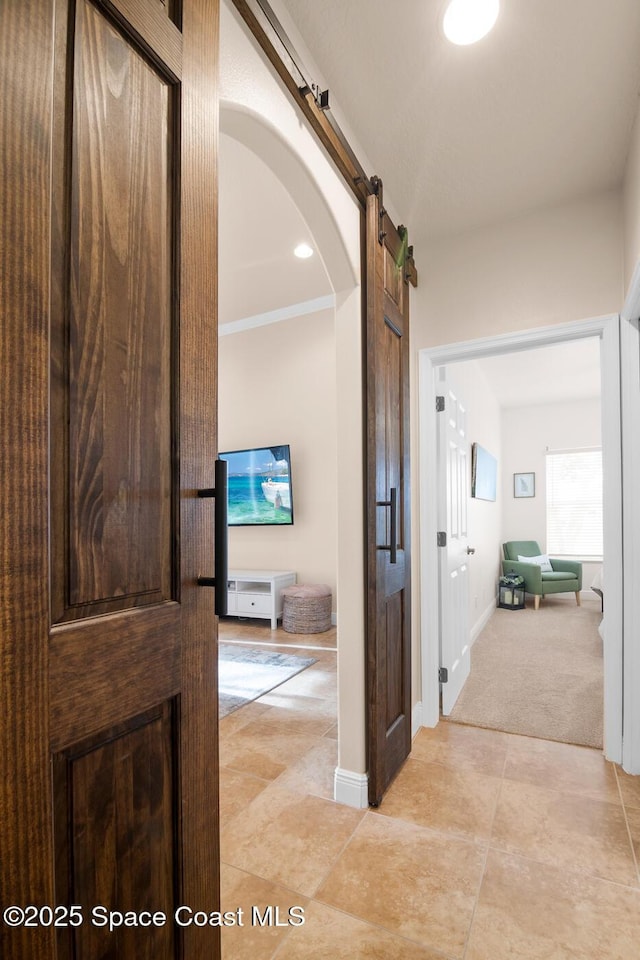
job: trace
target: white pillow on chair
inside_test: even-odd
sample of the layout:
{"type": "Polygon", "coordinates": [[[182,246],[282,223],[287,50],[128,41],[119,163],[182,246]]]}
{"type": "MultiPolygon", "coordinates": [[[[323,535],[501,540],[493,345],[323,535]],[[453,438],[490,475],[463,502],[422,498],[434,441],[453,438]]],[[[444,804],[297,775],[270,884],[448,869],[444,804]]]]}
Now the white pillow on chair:
{"type": "Polygon", "coordinates": [[[550,562],[548,555],[540,555],[538,556],[518,556],[518,561],[532,563],[541,566],[541,572],[552,572],[553,568],[550,562]]]}

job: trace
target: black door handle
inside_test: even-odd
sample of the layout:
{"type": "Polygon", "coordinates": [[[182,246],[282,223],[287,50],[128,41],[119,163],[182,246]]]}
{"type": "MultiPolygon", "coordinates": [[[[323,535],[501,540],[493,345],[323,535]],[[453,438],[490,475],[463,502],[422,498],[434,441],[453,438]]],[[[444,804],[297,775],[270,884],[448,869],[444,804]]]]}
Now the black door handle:
{"type": "Polygon", "coordinates": [[[226,460],[216,459],[215,464],[215,488],[210,488],[198,490],[198,497],[215,499],[214,520],[214,567],[215,577],[198,577],[198,585],[216,587],[214,606],[215,614],[219,616],[227,615],[228,583],[228,540],[227,487],[228,465],[226,460]]]}
{"type": "Polygon", "coordinates": [[[385,506],[390,508],[390,545],[378,546],[378,549],[390,551],[390,557],[389,562],[393,564],[397,563],[397,488],[391,487],[389,493],[391,499],[384,501],[378,501],[376,506],[385,506]]]}

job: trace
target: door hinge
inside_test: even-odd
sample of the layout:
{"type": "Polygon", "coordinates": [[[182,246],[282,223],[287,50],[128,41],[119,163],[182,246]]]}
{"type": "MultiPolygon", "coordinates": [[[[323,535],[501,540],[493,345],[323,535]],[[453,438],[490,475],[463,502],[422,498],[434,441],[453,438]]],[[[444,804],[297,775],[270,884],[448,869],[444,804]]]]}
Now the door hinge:
{"type": "Polygon", "coordinates": [[[448,682],[448,669],[445,667],[439,667],[438,674],[438,679],[440,683],[444,683],[448,682]]]}
{"type": "Polygon", "coordinates": [[[447,547],[447,535],[445,531],[437,531],[437,547],[447,547]]]}
{"type": "Polygon", "coordinates": [[[436,412],[443,412],[445,409],[445,397],[438,395],[436,398],[436,412]]]}

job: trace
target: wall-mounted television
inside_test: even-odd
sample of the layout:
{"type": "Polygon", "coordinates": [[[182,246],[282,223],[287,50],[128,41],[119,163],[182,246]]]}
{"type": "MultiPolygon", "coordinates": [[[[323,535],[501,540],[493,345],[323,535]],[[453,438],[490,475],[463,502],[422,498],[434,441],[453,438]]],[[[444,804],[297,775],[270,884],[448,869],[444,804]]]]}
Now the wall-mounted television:
{"type": "Polygon", "coordinates": [[[267,525],[293,525],[293,503],[291,477],[290,445],[277,446],[261,447],[219,453],[219,458],[228,462],[228,526],[267,525]]]}

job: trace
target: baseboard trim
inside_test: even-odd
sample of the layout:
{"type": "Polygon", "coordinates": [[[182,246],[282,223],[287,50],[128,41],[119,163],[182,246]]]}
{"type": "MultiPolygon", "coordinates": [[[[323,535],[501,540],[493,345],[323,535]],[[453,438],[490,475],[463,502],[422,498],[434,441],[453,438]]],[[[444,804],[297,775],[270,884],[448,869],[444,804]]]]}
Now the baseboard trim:
{"type": "Polygon", "coordinates": [[[497,597],[494,597],[473,627],[470,633],[470,641],[472,645],[484,628],[495,611],[497,602],[497,597]]]}
{"type": "Polygon", "coordinates": [[[366,809],[368,805],[368,775],[357,773],[337,767],[334,774],[334,797],[336,802],[359,809],[366,809]]]}
{"type": "Polygon", "coordinates": [[[422,707],[422,702],[418,701],[412,708],[411,728],[411,738],[413,739],[419,730],[423,726],[422,707]]]}

